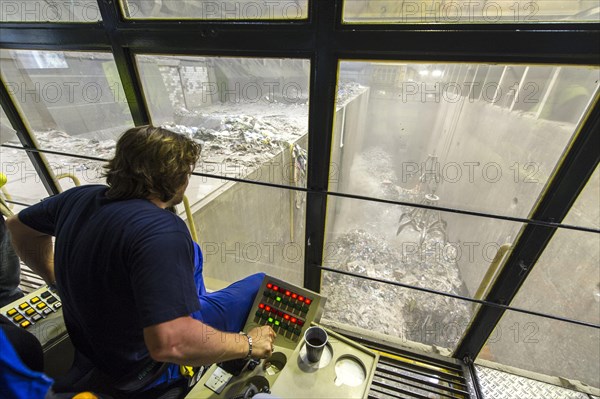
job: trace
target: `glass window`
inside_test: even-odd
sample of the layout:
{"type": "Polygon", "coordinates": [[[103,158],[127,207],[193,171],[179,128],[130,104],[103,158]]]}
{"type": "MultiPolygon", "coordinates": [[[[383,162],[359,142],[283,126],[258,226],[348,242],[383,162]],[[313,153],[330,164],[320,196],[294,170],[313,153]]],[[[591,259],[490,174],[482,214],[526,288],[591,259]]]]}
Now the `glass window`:
{"type": "Polygon", "coordinates": [[[135,19],[179,19],[222,20],[297,20],[306,19],[308,14],[308,0],[248,0],[226,1],[200,0],[121,0],[121,7],[126,18],[135,19]]]}
{"type": "MultiPolygon", "coordinates": [[[[7,182],[0,189],[0,195],[5,201],[9,208],[13,213],[17,213],[25,205],[31,205],[48,196],[48,193],[43,185],[41,180],[27,154],[24,150],[21,150],[0,146],[0,171],[7,177],[7,182]]],[[[22,147],[22,146],[14,130],[3,109],[0,109],[0,144],[5,144],[22,147]]]]}
{"type": "Polygon", "coordinates": [[[359,329],[362,336],[372,337],[382,333],[394,343],[404,346],[434,345],[443,348],[454,348],[467,328],[471,315],[470,304],[465,301],[421,292],[406,288],[361,279],[332,272],[324,271],[322,279],[322,294],[327,298],[322,323],[353,330],[359,329]]]}
{"type": "Polygon", "coordinates": [[[332,177],[329,190],[393,200],[423,202],[426,195],[432,196],[438,206],[471,210],[518,217],[527,217],[572,138],[579,122],[598,92],[600,69],[595,67],[417,63],[342,61],[339,68],[338,91],[346,96],[338,99],[332,153],[332,177]],[[372,168],[363,155],[368,151],[381,153],[377,160],[388,159],[388,164],[380,170],[372,168]],[[388,190],[384,191],[374,182],[386,182],[388,190]],[[365,173],[371,174],[367,180],[365,173]]]}
{"type": "MultiPolygon", "coordinates": [[[[600,325],[600,239],[598,234],[564,229],[559,229],[556,233],[519,291],[511,305],[520,308],[600,325]]],[[[504,316],[497,330],[506,330],[518,324],[522,327],[533,325],[543,339],[528,347],[525,342],[515,342],[524,349],[506,347],[512,342],[490,340],[479,357],[551,375],[579,379],[595,387],[600,387],[599,369],[600,342],[597,329],[587,328],[547,319],[537,318],[513,312],[504,316]]],[[[564,220],[568,224],[600,229],[600,172],[598,167],[564,220]]]]}
{"type": "Polygon", "coordinates": [[[370,0],[344,0],[343,18],[346,23],[388,23],[431,24],[484,23],[488,24],[509,23],[568,22],[598,22],[600,17],[600,8],[596,0],[572,1],[540,0],[535,1],[525,0],[500,0],[491,2],[485,1],[464,1],[446,0],[424,1],[370,0]]]}
{"type": "MultiPolygon", "coordinates": [[[[476,361],[481,364],[497,368],[509,366],[519,369],[516,374],[531,375],[531,371],[554,377],[561,377],[580,381],[595,388],[600,387],[599,359],[600,349],[600,329],[587,327],[511,311],[507,311],[492,333],[487,343],[480,353],[476,361]]],[[[574,302],[572,298],[568,302],[574,302]]]]}
{"type": "MultiPolygon", "coordinates": [[[[349,61],[340,63],[337,104],[334,125],[329,190],[406,203],[472,210],[525,218],[529,215],[575,131],[579,121],[598,90],[598,69],[582,67],[464,64],[435,64],[349,61]],[[569,101],[564,87],[575,84],[578,95],[587,94],[569,110],[577,116],[569,121],[555,115],[569,101]]],[[[509,253],[523,224],[419,208],[329,196],[323,265],[334,269],[476,299],[484,298],[490,280],[486,278],[490,265],[509,253]]],[[[421,322],[467,325],[474,311],[472,303],[463,300],[449,306],[450,298],[406,290],[398,319],[421,317],[421,322]]],[[[375,308],[393,300],[385,292],[365,288],[367,283],[355,292],[366,292],[375,308]]],[[[323,278],[323,289],[333,296],[333,304],[342,303],[338,298],[340,283],[323,278]]],[[[454,348],[456,341],[438,341],[436,345],[454,348]]],[[[342,322],[346,306],[336,318],[342,322]]]]}
{"type": "MultiPolygon", "coordinates": [[[[104,171],[103,167],[106,163],[104,162],[74,157],[52,154],[44,154],[47,160],[51,170],[57,180],[61,190],[64,191],[77,185],[94,184],[105,184],[106,180],[102,175],[104,171]]],[[[114,145],[106,153],[102,154],[106,159],[112,158],[114,150],[114,145]]],[[[93,147],[94,143],[89,146],[93,147]]]]}
{"type": "Polygon", "coordinates": [[[134,126],[112,54],[104,53],[9,50],[1,49],[0,54],[0,64],[2,76],[10,94],[33,133],[40,149],[47,149],[76,154],[104,157],[112,151],[116,140],[124,131],[134,126]]]}
{"type": "MultiPolygon", "coordinates": [[[[310,64],[308,60],[296,59],[275,59],[138,55],[136,59],[142,82],[143,90],[153,123],[187,134],[201,142],[203,147],[200,163],[196,166],[196,172],[280,184],[306,187],[306,177],[308,133],[308,91],[310,64]]],[[[227,182],[223,179],[206,179],[193,200],[201,198],[227,182]]]]}
{"type": "Polygon", "coordinates": [[[76,1],[68,0],[3,0],[0,4],[0,22],[52,22],[63,23],[67,22],[82,23],[93,23],[101,20],[101,14],[96,0],[80,0],[76,1]]]}
{"type": "MultiPolygon", "coordinates": [[[[512,245],[522,225],[516,223],[417,208],[329,196],[323,266],[341,271],[460,296],[480,299],[485,289],[484,278],[497,253],[512,245]]],[[[409,289],[387,286],[376,289],[370,288],[370,283],[358,280],[348,288],[355,291],[354,298],[372,308],[394,307],[394,317],[388,318],[385,324],[390,332],[400,329],[404,321],[427,322],[430,326],[443,325],[461,326],[461,332],[466,328],[475,310],[473,303],[409,289]]],[[[331,278],[323,278],[322,289],[328,296],[328,311],[335,320],[353,325],[356,321],[343,318],[350,304],[343,305],[349,293],[342,289],[342,276],[332,272],[331,278]]],[[[366,184],[371,184],[383,192],[393,192],[394,188],[387,182],[382,182],[374,174],[386,172],[390,158],[381,151],[371,150],[361,154],[362,176],[366,184]]],[[[459,337],[451,340],[418,341],[453,349],[459,337]]]]}
{"type": "MultiPolygon", "coordinates": [[[[240,182],[228,182],[217,191],[192,206],[198,239],[204,255],[204,276],[209,280],[214,279],[221,282],[230,283],[254,273],[263,272],[301,286],[303,285],[305,220],[306,204],[304,200],[304,194],[296,191],[273,188],[240,182]]],[[[209,178],[193,176],[186,191],[187,198],[198,198],[197,190],[202,190],[208,183],[209,178]]]]}

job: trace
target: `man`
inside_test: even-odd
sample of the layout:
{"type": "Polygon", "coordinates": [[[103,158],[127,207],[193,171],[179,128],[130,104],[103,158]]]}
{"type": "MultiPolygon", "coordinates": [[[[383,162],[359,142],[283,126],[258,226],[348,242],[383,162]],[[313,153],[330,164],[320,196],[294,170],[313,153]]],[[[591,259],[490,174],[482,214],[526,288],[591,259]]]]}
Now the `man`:
{"type": "MultiPolygon", "coordinates": [[[[200,146],[184,136],[161,128],[145,126],[128,130],[118,141],[114,158],[107,164],[107,186],[91,185],[74,188],[26,209],[7,221],[17,254],[50,284],[56,283],[63,305],[65,322],[71,339],[77,351],[76,363],[91,363],[97,386],[81,383],[77,388],[98,390],[110,385],[106,392],[115,395],[148,397],[174,381],[182,382],[175,365],[198,366],[247,357],[266,358],[272,354],[275,332],[269,327],[253,328],[245,337],[232,328],[241,328],[259,284],[257,275],[251,276],[254,286],[246,289],[252,298],[238,298],[246,314],[235,323],[222,323],[216,328],[219,316],[214,309],[220,309],[225,319],[230,302],[219,303],[219,297],[200,303],[198,296],[205,289],[194,284],[194,262],[201,265],[201,253],[192,240],[184,222],[166,209],[181,202],[192,170],[200,155],[200,146]],[[153,361],[172,364],[156,378],[147,378],[157,371],[153,361]],[[50,236],[56,236],[54,251],[50,236]],[[229,333],[220,331],[218,327],[235,331],[229,333]]],[[[241,290],[242,283],[232,285],[234,290],[241,290]]]]}

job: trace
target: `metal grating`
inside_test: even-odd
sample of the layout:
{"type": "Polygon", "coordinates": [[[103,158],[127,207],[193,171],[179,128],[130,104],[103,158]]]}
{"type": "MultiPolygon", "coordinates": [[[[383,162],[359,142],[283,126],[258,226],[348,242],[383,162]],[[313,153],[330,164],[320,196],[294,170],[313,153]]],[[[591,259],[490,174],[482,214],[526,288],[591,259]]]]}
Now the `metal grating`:
{"type": "Polygon", "coordinates": [[[426,357],[407,354],[392,354],[380,351],[380,358],[376,368],[375,374],[368,397],[375,399],[399,398],[438,399],[472,399],[470,388],[461,365],[426,357]]]}
{"type": "Polygon", "coordinates": [[[19,287],[23,292],[26,295],[36,290],[45,284],[44,280],[37,274],[32,271],[28,266],[21,262],[20,266],[21,268],[21,274],[19,287]]]}
{"type": "Polygon", "coordinates": [[[475,367],[484,399],[520,399],[524,398],[533,399],[589,399],[593,397],[584,393],[545,383],[482,366],[476,365],[475,367]]]}

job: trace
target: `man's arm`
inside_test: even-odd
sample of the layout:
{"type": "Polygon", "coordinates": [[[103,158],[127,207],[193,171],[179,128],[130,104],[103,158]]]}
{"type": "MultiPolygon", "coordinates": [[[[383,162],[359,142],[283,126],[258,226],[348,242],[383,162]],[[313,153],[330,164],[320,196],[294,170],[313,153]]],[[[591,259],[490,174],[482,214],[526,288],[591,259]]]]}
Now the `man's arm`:
{"type": "Polygon", "coordinates": [[[51,284],[55,282],[54,269],[54,255],[52,237],[29,227],[20,221],[16,215],[11,217],[6,220],[6,224],[11,234],[13,248],[21,260],[30,267],[44,279],[46,283],[51,284]]]}
{"type": "MultiPolygon", "coordinates": [[[[229,360],[245,358],[249,349],[248,339],[244,336],[236,333],[228,333],[219,331],[205,324],[190,317],[181,317],[170,321],[144,328],[144,339],[151,356],[155,360],[183,365],[202,366],[229,360]]],[[[252,339],[252,358],[266,358],[272,354],[273,344],[275,333],[270,326],[252,328],[248,334],[252,339]]]]}

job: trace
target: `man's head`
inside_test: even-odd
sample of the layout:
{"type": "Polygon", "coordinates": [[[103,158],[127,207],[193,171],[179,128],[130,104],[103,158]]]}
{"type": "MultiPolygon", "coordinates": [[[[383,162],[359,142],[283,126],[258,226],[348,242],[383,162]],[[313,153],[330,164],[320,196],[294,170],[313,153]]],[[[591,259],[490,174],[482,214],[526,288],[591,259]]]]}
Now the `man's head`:
{"type": "Polygon", "coordinates": [[[110,187],[106,195],[112,199],[155,199],[174,205],[181,202],[190,174],[199,158],[201,149],[199,144],[184,136],[159,127],[147,126],[141,126],[127,130],[118,141],[114,158],[105,166],[107,183],[110,187]]]}

